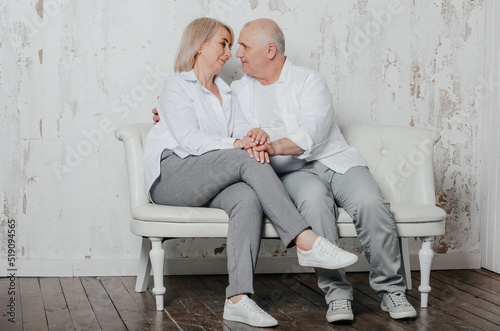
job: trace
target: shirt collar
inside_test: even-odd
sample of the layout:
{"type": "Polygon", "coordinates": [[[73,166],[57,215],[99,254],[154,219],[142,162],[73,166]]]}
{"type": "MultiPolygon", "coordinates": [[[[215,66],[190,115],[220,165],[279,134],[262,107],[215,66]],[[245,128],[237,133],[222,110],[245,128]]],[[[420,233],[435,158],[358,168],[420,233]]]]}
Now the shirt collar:
{"type": "MultiPolygon", "coordinates": [[[[228,94],[231,92],[231,88],[229,86],[220,76],[216,75],[214,82],[215,82],[221,93],[228,94]]],[[[192,68],[190,71],[184,71],[180,73],[180,77],[185,80],[188,81],[195,82],[199,82],[197,77],[192,68]]]]}
{"type": "Polygon", "coordinates": [[[280,74],[280,76],[277,82],[282,83],[287,83],[290,75],[290,71],[291,71],[293,65],[291,61],[286,56],[286,59],[280,74]]]}

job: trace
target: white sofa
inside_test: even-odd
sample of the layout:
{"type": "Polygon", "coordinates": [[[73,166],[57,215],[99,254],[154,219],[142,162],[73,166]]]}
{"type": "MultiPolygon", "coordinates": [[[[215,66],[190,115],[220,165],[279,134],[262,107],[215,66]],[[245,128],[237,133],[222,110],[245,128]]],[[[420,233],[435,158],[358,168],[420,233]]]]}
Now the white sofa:
{"type": "MultiPolygon", "coordinates": [[[[444,234],[446,213],[435,205],[435,196],[433,172],[433,147],[439,136],[432,130],[410,127],[363,125],[340,126],[348,143],[358,148],[365,158],[372,173],[384,197],[390,202],[401,244],[403,261],[403,274],[410,290],[411,283],[407,237],[419,237],[422,241],[422,247],[419,253],[421,280],[419,288],[421,295],[421,307],[427,307],[428,297],[430,290],[429,281],[433,252],[432,247],[433,237],[444,234]]],[[[154,285],[152,291],[156,298],[157,310],[163,310],[163,296],[165,289],[163,282],[163,270],[165,253],[162,247],[163,241],[167,239],[192,237],[213,238],[227,237],[228,227],[228,215],[221,209],[167,206],[151,204],[144,192],[142,176],[143,170],[142,156],[145,139],[152,124],[135,124],[118,128],[115,133],[116,137],[124,143],[130,193],[131,231],[135,234],[143,237],[136,287],[138,293],[146,290],[151,268],[153,269],[154,285]]],[[[338,223],[340,237],[358,237],[351,219],[341,208],[338,223]]],[[[267,220],[263,227],[263,238],[278,238],[278,234],[267,220]]]]}

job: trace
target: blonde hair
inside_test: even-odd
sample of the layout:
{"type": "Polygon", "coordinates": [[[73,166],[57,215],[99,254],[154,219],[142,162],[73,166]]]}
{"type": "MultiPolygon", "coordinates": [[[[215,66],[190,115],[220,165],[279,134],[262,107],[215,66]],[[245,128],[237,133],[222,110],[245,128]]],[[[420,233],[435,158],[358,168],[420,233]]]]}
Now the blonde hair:
{"type": "Polygon", "coordinates": [[[227,25],[215,19],[203,17],[193,20],[186,28],[183,33],[174,64],[174,68],[175,72],[190,71],[193,67],[200,47],[214,35],[219,28],[225,28],[230,34],[231,41],[229,41],[232,45],[234,38],[234,34],[232,29],[227,25]]]}

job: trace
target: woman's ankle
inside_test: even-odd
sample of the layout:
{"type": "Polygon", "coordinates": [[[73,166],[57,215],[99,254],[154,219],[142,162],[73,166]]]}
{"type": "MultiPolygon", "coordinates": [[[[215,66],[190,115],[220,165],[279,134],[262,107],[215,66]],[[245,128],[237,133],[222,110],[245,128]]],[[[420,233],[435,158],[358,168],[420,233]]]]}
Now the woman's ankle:
{"type": "Polygon", "coordinates": [[[245,294],[241,294],[233,296],[232,296],[227,299],[231,301],[231,303],[235,304],[241,300],[244,296],[248,296],[245,294]]]}
{"type": "Polygon", "coordinates": [[[297,247],[301,250],[307,251],[311,249],[312,249],[314,243],[318,237],[319,236],[315,233],[309,228],[301,232],[294,240],[297,247]]]}

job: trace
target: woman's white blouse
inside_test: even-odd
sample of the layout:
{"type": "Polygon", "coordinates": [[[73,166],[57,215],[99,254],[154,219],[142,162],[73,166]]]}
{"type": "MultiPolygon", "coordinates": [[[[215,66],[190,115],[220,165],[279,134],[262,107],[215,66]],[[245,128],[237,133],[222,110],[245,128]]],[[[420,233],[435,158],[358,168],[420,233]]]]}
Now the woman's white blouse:
{"type": "Polygon", "coordinates": [[[209,151],[232,148],[236,138],[232,138],[235,122],[231,89],[220,77],[216,77],[215,81],[223,101],[222,106],[216,96],[200,84],[193,70],[190,71],[172,74],[167,77],[159,99],[158,113],[160,117],[159,123],[153,127],[147,135],[144,152],[144,187],[148,197],[151,186],[160,174],[160,159],[162,152],[166,149],[172,150],[177,156],[184,158],[190,155],[200,155],[209,151]]]}

